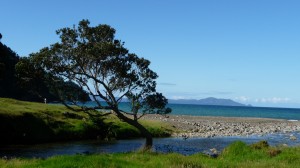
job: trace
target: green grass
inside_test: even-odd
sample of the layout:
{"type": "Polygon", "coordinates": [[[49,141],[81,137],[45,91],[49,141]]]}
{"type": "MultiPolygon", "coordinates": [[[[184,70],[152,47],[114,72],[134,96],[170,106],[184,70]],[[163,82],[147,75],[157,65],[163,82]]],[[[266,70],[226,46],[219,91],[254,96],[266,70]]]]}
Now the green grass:
{"type": "MultiPolygon", "coordinates": [[[[129,136],[129,137],[133,138],[137,137],[141,137],[141,136],[138,130],[132,126],[124,122],[121,122],[116,116],[110,115],[105,121],[105,123],[113,123],[112,130],[112,132],[116,134],[118,139],[123,139],[129,136]]],[[[145,120],[141,119],[140,122],[143,125],[149,130],[154,137],[166,137],[171,135],[171,133],[175,130],[171,126],[166,123],[160,122],[161,121],[145,120]]]]}
{"type": "MultiPolygon", "coordinates": [[[[0,141],[6,143],[31,143],[51,141],[89,139],[99,137],[103,139],[108,138],[127,138],[142,137],[138,130],[126,123],[122,122],[116,117],[111,115],[104,118],[91,118],[86,113],[80,112],[73,112],[62,105],[48,104],[20,101],[12,99],[0,98],[0,131],[1,137],[0,141]]],[[[148,121],[142,120],[141,123],[146,126],[155,137],[169,136],[171,134],[172,130],[170,126],[160,122],[154,121],[148,121]]]]}
{"type": "Polygon", "coordinates": [[[243,167],[247,168],[260,167],[289,167],[287,168],[299,167],[300,163],[300,147],[283,147],[285,148],[265,147],[260,149],[249,146],[242,142],[236,142],[228,146],[216,159],[203,154],[197,154],[189,156],[185,156],[175,153],[165,154],[161,154],[149,152],[136,152],[128,153],[106,154],[59,156],[51,157],[47,159],[20,159],[20,158],[8,160],[0,160],[0,167],[47,167],[51,168],[68,167],[82,167],[80,168],[89,167],[127,167],[132,168],[147,167],[152,168],[165,167],[180,168],[184,167],[188,168],[207,167],[207,168],[216,167],[243,167]],[[274,155],[270,155],[269,151],[274,149],[280,150],[281,152],[274,155]]]}

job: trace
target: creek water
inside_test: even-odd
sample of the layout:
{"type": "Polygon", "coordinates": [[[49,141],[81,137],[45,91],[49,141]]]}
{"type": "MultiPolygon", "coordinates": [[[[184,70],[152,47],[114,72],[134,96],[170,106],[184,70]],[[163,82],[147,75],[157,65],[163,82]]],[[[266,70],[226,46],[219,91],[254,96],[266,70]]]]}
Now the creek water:
{"type": "MultiPolygon", "coordinates": [[[[59,143],[51,143],[31,145],[16,145],[0,146],[0,157],[6,157],[11,158],[15,157],[32,158],[46,158],[51,156],[60,155],[88,154],[101,153],[105,153],[128,152],[138,150],[144,143],[144,139],[134,139],[132,140],[120,140],[109,142],[102,142],[94,140],[86,141],[82,141],[59,143]]],[[[233,137],[224,137],[202,138],[189,138],[185,140],[182,138],[177,138],[173,137],[167,138],[155,138],[154,141],[153,150],[157,152],[166,153],[174,152],[183,154],[184,155],[189,155],[201,152],[202,153],[209,153],[210,149],[215,148],[219,151],[223,149],[227,146],[235,141],[242,141],[248,144],[254,143],[263,140],[267,140],[270,145],[274,146],[284,144],[291,146],[300,145],[300,132],[291,133],[271,134],[260,136],[254,135],[256,136],[241,137],[237,136],[233,137]],[[294,140],[290,139],[291,135],[295,136],[298,139],[294,140]]]]}

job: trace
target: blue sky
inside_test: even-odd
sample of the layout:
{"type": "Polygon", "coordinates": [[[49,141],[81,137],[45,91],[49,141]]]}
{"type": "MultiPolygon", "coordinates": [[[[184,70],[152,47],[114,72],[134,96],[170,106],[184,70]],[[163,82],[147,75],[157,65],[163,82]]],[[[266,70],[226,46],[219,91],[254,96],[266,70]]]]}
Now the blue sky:
{"type": "Polygon", "coordinates": [[[54,30],[65,27],[69,27],[83,19],[89,19],[92,25],[103,24],[109,24],[117,30],[116,37],[124,41],[127,48],[132,52],[151,61],[151,68],[159,74],[158,85],[158,90],[164,93],[170,99],[188,98],[197,99],[209,97],[228,98],[244,103],[259,106],[288,107],[300,107],[300,1],[266,0],[253,0],[249,1],[237,0],[154,0],[150,1],[130,0],[126,1],[118,0],[89,0],[85,1],[73,0],[51,0],[46,1],[36,0],[19,1],[15,0],[1,0],[0,21],[0,32],[3,36],[2,42],[10,47],[21,56],[26,56],[59,40],[54,30]]]}

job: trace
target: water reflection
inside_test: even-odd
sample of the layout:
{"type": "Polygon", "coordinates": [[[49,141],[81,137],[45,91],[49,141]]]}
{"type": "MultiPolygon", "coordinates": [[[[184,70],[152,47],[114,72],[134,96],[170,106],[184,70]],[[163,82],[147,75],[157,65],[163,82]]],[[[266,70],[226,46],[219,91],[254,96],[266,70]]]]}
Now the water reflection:
{"type": "MultiPolygon", "coordinates": [[[[144,143],[144,139],[135,139],[133,140],[121,140],[113,142],[108,142],[104,143],[99,141],[83,141],[60,143],[55,143],[32,145],[12,145],[8,146],[0,147],[0,157],[24,157],[31,158],[35,157],[40,158],[46,158],[55,155],[64,155],[81,154],[104,153],[127,152],[138,150],[144,143]]],[[[210,149],[215,148],[219,151],[223,149],[230,144],[235,141],[240,140],[245,142],[249,144],[254,143],[261,140],[267,140],[269,144],[274,146],[281,144],[286,144],[290,146],[300,145],[300,133],[292,133],[298,140],[290,140],[291,133],[287,134],[271,134],[263,136],[235,137],[225,137],[203,138],[189,138],[185,140],[182,138],[158,138],[154,139],[154,145],[153,150],[164,153],[175,152],[180,153],[185,155],[189,155],[200,152],[207,153],[210,149]]]]}

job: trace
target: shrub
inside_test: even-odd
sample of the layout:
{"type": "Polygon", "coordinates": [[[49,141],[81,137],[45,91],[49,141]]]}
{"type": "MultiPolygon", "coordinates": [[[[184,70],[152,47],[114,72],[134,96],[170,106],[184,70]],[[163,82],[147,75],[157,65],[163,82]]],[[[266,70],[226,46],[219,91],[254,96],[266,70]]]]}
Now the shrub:
{"type": "Polygon", "coordinates": [[[269,145],[267,141],[263,140],[264,141],[260,141],[251,145],[250,146],[254,149],[264,149],[269,147],[269,145]]]}

